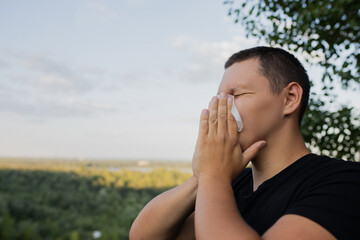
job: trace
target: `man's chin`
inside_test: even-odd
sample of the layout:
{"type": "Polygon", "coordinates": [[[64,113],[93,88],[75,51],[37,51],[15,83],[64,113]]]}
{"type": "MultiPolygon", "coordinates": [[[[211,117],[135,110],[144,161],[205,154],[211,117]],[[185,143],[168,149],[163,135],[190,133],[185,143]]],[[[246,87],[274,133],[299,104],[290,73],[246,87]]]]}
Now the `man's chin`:
{"type": "Polygon", "coordinates": [[[252,145],[251,144],[245,143],[241,141],[239,141],[240,146],[242,150],[243,153],[247,148],[248,148],[252,145]]]}
{"type": "Polygon", "coordinates": [[[252,140],[254,141],[248,141],[244,139],[241,139],[240,136],[238,141],[241,147],[243,153],[246,149],[247,149],[253,144],[258,141],[252,140]]]}

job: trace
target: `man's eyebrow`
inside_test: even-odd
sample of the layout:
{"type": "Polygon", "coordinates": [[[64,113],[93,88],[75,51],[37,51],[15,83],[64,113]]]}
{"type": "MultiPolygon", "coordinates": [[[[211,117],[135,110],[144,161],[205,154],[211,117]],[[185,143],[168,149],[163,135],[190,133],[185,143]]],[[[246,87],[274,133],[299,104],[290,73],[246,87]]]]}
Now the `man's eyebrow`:
{"type": "MultiPolygon", "coordinates": [[[[233,88],[229,88],[228,91],[228,92],[233,94],[235,92],[239,90],[244,90],[244,88],[240,87],[231,87],[233,88]]],[[[221,93],[219,92],[217,92],[217,95],[221,93]]]]}

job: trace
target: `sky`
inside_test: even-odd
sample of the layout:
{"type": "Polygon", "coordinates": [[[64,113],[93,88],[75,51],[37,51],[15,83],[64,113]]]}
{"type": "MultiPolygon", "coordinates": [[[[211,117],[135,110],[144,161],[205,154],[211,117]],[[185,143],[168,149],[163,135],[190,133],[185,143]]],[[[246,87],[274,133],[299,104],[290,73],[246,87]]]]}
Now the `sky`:
{"type": "MultiPolygon", "coordinates": [[[[228,7],[218,0],[178,1],[152,0],[115,0],[11,1],[0,0],[0,157],[106,159],[191,160],[197,138],[199,117],[202,109],[206,108],[211,97],[215,95],[224,70],[224,62],[233,52],[267,43],[244,37],[246,32],[227,15],[228,7]]],[[[345,93],[338,88],[338,104],[349,104],[360,109],[355,92],[345,93]]],[[[296,55],[304,64],[311,78],[315,83],[320,81],[322,69],[305,64],[301,55],[296,55]]],[[[316,83],[313,91],[320,91],[316,83]]]]}

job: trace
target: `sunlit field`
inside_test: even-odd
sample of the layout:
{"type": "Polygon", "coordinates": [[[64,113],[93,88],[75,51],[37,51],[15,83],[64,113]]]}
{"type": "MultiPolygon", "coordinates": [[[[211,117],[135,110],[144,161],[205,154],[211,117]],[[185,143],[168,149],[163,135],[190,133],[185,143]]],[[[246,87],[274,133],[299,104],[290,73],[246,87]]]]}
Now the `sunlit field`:
{"type": "Polygon", "coordinates": [[[185,162],[114,161],[61,160],[27,159],[0,159],[0,239],[4,240],[11,239],[34,239],[63,240],[68,239],[72,240],[81,239],[128,239],[128,235],[131,224],[139,212],[148,201],[158,194],[185,181],[191,174],[191,163],[185,162]]]}

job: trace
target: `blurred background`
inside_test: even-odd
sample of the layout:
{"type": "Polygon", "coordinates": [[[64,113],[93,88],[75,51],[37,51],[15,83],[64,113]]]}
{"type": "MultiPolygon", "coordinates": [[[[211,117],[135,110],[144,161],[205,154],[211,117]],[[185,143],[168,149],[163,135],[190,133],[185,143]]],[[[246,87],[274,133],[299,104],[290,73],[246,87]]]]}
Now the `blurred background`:
{"type": "Polygon", "coordinates": [[[191,160],[196,140],[200,113],[216,92],[224,70],[223,65],[231,54],[240,50],[261,45],[281,46],[294,54],[304,65],[313,84],[311,101],[302,127],[308,147],[315,152],[354,161],[360,161],[359,33],[360,19],[359,2],[355,0],[343,1],[214,1],[186,1],[142,0],[10,1],[0,0],[0,167],[0,239],[127,239],[130,225],[144,204],[161,191],[182,183],[191,173],[191,160]]]}

